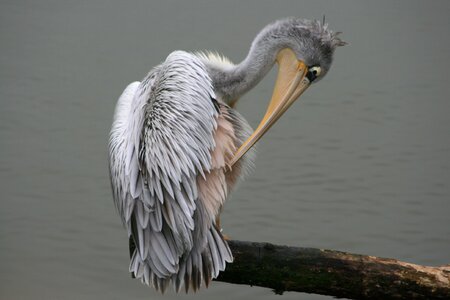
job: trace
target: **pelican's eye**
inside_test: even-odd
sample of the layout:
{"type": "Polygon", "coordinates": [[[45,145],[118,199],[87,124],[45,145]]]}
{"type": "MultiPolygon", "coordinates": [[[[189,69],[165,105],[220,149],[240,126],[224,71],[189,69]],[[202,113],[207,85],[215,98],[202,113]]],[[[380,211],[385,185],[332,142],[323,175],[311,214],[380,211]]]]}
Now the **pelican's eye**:
{"type": "Polygon", "coordinates": [[[321,67],[319,66],[311,66],[313,67],[309,67],[306,76],[309,80],[311,82],[313,82],[316,78],[320,76],[321,72],[321,67]]]}
{"type": "Polygon", "coordinates": [[[320,76],[321,72],[321,67],[319,66],[312,66],[314,67],[310,68],[310,70],[316,77],[320,76]]]}

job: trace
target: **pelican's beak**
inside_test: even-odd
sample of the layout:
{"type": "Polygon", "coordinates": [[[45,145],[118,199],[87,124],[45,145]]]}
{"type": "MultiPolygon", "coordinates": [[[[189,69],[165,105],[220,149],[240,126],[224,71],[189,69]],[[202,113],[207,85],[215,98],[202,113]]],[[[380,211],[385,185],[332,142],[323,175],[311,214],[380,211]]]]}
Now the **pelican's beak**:
{"type": "Polygon", "coordinates": [[[308,68],[303,61],[298,60],[294,52],[287,48],[279,52],[276,60],[279,66],[278,76],[275,85],[272,97],[267,109],[266,113],[255,131],[241,146],[237,151],[230,164],[231,167],[259,140],[302,93],[307,89],[310,84],[309,80],[306,76],[308,68]]]}

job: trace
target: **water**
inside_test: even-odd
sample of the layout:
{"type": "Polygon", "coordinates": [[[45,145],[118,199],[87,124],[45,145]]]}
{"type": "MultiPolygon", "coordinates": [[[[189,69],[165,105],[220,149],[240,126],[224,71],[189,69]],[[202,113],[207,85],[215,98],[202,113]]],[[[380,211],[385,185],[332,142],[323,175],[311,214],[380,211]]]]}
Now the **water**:
{"type": "MultiPolygon", "coordinates": [[[[333,29],[342,31],[350,45],[337,50],[333,67],[325,79],[306,93],[260,143],[256,170],[227,203],[222,219],[226,233],[235,239],[334,249],[393,258],[426,265],[450,264],[450,183],[450,88],[447,80],[450,63],[450,5],[447,1],[357,2],[316,1],[312,3],[256,1],[167,1],[163,3],[104,1],[3,1],[0,5],[0,191],[0,299],[154,299],[163,298],[152,290],[129,278],[127,239],[112,203],[107,171],[107,138],[116,99],[128,82],[140,79],[172,50],[217,49],[237,62],[243,58],[253,37],[264,25],[278,18],[293,15],[321,19],[324,14],[333,29]]],[[[214,283],[211,288],[186,298],[205,299],[254,298],[269,299],[324,299],[328,297],[294,293],[276,296],[269,289],[214,283]]],[[[275,74],[274,71],[238,105],[240,110],[254,126],[258,123],[270,96],[275,74]]],[[[176,298],[170,292],[165,299],[176,298]]]]}

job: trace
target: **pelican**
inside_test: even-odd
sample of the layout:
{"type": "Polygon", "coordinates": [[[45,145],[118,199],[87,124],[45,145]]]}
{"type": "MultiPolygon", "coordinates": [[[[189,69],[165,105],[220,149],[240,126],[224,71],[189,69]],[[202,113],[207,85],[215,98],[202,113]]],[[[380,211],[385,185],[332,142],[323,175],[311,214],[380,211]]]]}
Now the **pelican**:
{"type": "Polygon", "coordinates": [[[253,146],[309,86],[324,77],[330,68],[335,48],[346,44],[324,22],[295,18],[288,18],[273,22],[261,30],[252,43],[248,54],[242,62],[235,65],[223,56],[209,52],[192,53],[181,51],[171,52],[164,62],[153,68],[141,82],[134,82],[127,86],[117,102],[109,141],[109,167],[114,201],[129,237],[130,260],[129,270],[132,276],[162,292],[171,284],[178,293],[183,287],[186,292],[198,290],[203,284],[207,286],[233,260],[233,256],[222,233],[218,218],[227,196],[248,171],[254,160],[253,146]],[[276,63],[278,67],[278,75],[272,96],[265,115],[254,133],[245,120],[234,107],[240,97],[257,85],[276,63]]]}

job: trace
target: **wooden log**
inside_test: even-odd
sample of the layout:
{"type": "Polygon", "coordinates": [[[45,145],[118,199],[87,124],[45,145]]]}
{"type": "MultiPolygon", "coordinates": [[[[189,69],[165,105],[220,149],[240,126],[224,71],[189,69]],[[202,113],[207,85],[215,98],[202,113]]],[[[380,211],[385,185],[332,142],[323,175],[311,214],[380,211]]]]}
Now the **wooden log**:
{"type": "Polygon", "coordinates": [[[226,270],[215,280],[224,282],[271,288],[279,295],[286,291],[293,291],[335,296],[340,298],[365,299],[450,299],[450,265],[438,267],[423,266],[402,262],[397,260],[347,253],[339,251],[282,246],[265,243],[248,242],[229,240],[229,244],[234,256],[234,262],[227,265],[226,270]]]}

